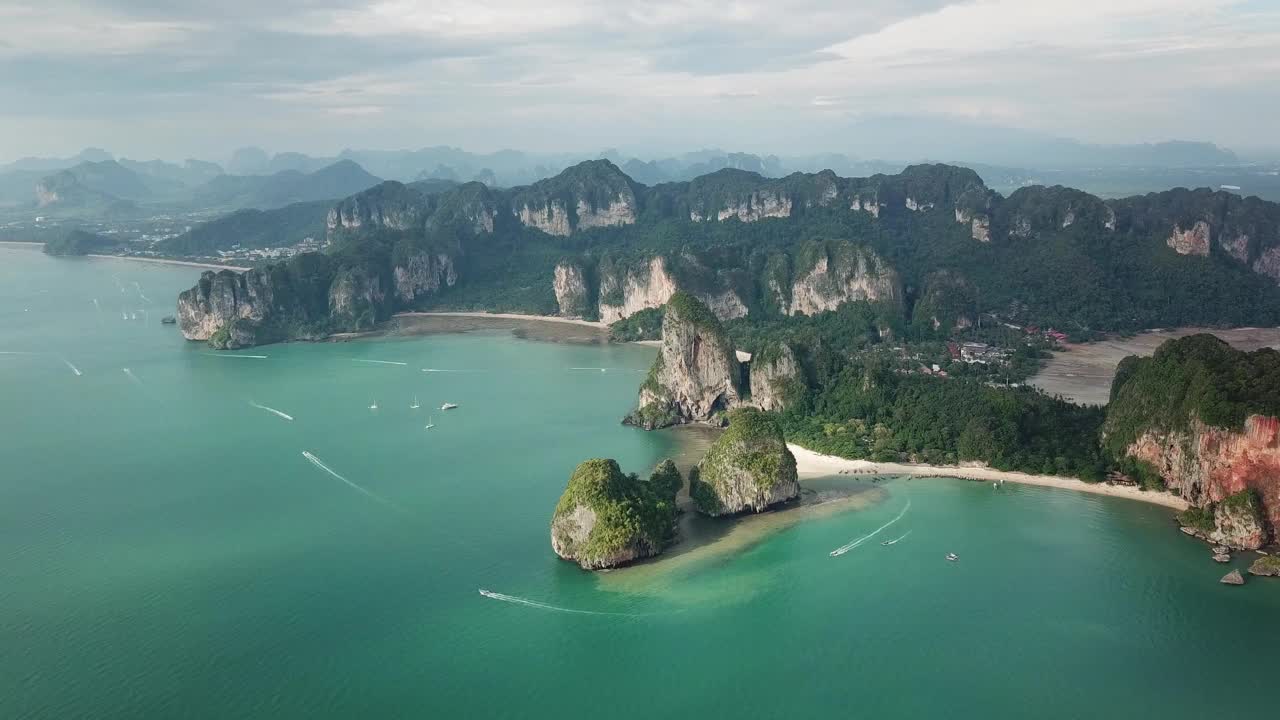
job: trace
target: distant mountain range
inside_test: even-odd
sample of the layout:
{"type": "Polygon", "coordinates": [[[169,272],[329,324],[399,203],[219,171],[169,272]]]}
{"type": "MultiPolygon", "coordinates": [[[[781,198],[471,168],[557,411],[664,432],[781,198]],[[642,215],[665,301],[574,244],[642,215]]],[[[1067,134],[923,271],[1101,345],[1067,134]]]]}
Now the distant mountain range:
{"type": "Polygon", "coordinates": [[[180,166],[158,161],[142,162],[108,160],[84,161],[62,170],[52,171],[14,170],[0,175],[0,206],[30,210],[38,214],[90,218],[159,212],[181,212],[199,210],[235,210],[245,208],[272,209],[292,204],[338,199],[382,182],[352,161],[340,161],[311,172],[289,170],[267,175],[225,175],[217,165],[191,160],[180,166]]]}
{"type": "MultiPolygon", "coordinates": [[[[711,148],[660,158],[639,158],[610,148],[590,158],[580,154],[529,153],[513,150],[477,154],[446,145],[409,150],[345,150],[331,157],[292,152],[270,153],[255,147],[238,149],[224,165],[190,158],[181,163],[116,159],[105,150],[91,147],[69,158],[25,158],[0,167],[0,213],[103,218],[147,213],[228,212],[248,208],[266,210],[321,200],[336,200],[372,186],[384,179],[401,181],[480,182],[492,188],[529,185],[587,159],[608,159],[635,181],[647,185],[686,181],[724,169],[748,171],[775,178],[795,172],[830,170],[845,177],[897,173],[905,162],[856,158],[842,153],[783,156],[734,152],[711,148]]],[[[1105,197],[1123,197],[1179,187],[1208,187],[1280,201],[1280,164],[1247,164],[1230,151],[1208,143],[1176,141],[1137,145],[1094,145],[1018,131],[961,123],[946,126],[943,138],[935,137],[941,130],[916,118],[879,119],[857,121],[842,143],[871,155],[932,158],[977,170],[991,188],[1008,193],[1027,186],[1063,184],[1105,197]],[[986,162],[963,162],[964,157],[985,158],[986,162]],[[958,155],[932,155],[950,151],[958,155]]]]}

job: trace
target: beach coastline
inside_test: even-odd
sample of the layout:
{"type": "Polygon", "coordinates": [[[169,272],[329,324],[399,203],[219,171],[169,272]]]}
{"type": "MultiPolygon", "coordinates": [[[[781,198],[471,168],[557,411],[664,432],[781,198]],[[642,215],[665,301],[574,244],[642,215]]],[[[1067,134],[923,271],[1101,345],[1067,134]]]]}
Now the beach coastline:
{"type": "Polygon", "coordinates": [[[113,259],[148,263],[202,268],[218,270],[230,270],[238,272],[247,272],[250,268],[245,267],[169,259],[157,258],[148,258],[133,256],[110,255],[102,254],[88,254],[87,257],[103,259],[113,259]]]}
{"type": "Polygon", "coordinates": [[[501,319],[550,322],[575,325],[603,330],[607,330],[609,326],[605,323],[574,318],[556,316],[510,313],[471,312],[455,311],[421,312],[398,312],[393,317],[444,317],[501,319]]]}
{"type": "Polygon", "coordinates": [[[823,454],[789,443],[789,447],[796,458],[800,479],[851,473],[874,475],[907,475],[917,477],[953,478],[980,481],[1004,481],[1021,484],[1071,490],[1092,494],[1129,499],[1159,505],[1181,511],[1190,507],[1188,502],[1167,492],[1143,491],[1136,487],[1101,483],[1088,483],[1074,478],[1007,471],[978,466],[944,466],[849,459],[823,454]]]}

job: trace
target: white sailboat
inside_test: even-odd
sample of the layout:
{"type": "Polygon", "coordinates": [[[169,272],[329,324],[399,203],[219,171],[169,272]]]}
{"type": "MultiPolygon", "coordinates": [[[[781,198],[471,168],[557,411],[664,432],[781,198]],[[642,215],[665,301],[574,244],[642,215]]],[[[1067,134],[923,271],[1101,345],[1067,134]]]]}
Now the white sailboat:
{"type": "Polygon", "coordinates": [[[427,429],[427,430],[431,429],[435,426],[431,417],[429,417],[428,422],[423,429],[427,429]]]}
{"type": "Polygon", "coordinates": [[[376,401],[377,400],[374,400],[369,407],[370,410],[374,411],[378,410],[378,405],[376,401]]]}
{"type": "Polygon", "coordinates": [[[415,409],[415,410],[420,408],[420,405],[417,397],[415,394],[414,400],[411,406],[410,405],[411,409],[415,409]]]}

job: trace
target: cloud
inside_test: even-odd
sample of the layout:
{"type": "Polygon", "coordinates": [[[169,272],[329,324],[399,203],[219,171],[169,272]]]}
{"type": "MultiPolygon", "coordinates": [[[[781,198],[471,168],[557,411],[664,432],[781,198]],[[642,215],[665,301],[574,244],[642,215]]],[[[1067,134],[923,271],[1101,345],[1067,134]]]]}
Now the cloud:
{"type": "Polygon", "coordinates": [[[1280,92],[1272,87],[1280,60],[1280,8],[1269,2],[1231,0],[662,0],[622,3],[611,0],[271,0],[171,0],[10,0],[0,7],[0,105],[6,108],[0,135],[0,157],[104,145],[136,157],[253,143],[326,153],[342,146],[453,144],[485,149],[516,145],[537,150],[582,150],[644,142],[680,149],[705,144],[771,152],[844,150],[849,127],[868,116],[942,116],[1106,142],[1179,138],[1266,144],[1274,136],[1268,119],[1280,111],[1280,92]],[[203,123],[209,117],[207,137],[163,129],[203,123]]]}

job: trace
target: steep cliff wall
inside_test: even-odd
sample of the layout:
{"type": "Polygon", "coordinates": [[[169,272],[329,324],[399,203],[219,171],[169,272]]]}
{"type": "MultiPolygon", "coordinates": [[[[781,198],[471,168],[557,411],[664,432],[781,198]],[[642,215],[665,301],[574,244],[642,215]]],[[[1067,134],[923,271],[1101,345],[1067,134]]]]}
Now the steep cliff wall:
{"type": "Polygon", "coordinates": [[[568,212],[561,202],[557,200],[550,200],[541,205],[533,206],[527,204],[521,205],[516,211],[517,218],[523,225],[534,228],[551,235],[560,236],[568,236],[571,231],[568,212]]]}
{"type": "Polygon", "coordinates": [[[662,348],[640,390],[638,410],[627,417],[626,422],[650,429],[684,423],[712,421],[716,416],[740,403],[741,370],[729,338],[713,313],[692,295],[678,291],[668,301],[663,323],[662,348]]]}
{"type": "Polygon", "coordinates": [[[1200,509],[1214,508],[1216,523],[1204,513],[1198,515],[1197,529],[1213,540],[1237,547],[1257,547],[1265,538],[1259,537],[1280,529],[1280,391],[1280,354],[1270,348],[1244,353],[1211,335],[1201,334],[1164,342],[1151,357],[1127,357],[1117,369],[1103,430],[1103,442],[1114,457],[1132,457],[1155,469],[1166,485],[1200,509]],[[1263,528],[1255,531],[1240,513],[1224,511],[1246,509],[1239,499],[1242,493],[1257,498],[1263,528]]]}
{"type": "MultiPolygon", "coordinates": [[[[1247,420],[1243,432],[1232,432],[1207,426],[1198,420],[1193,421],[1189,430],[1168,432],[1150,431],[1143,433],[1128,449],[1128,454],[1153,465],[1171,489],[1175,489],[1190,502],[1201,507],[1220,502],[1244,490],[1252,489],[1261,496],[1264,515],[1271,528],[1280,528],[1280,420],[1270,416],[1252,415],[1247,420]]],[[[1260,547],[1265,540],[1248,531],[1237,530],[1210,538],[1237,547],[1260,547]]]]}
{"type": "Polygon", "coordinates": [[[433,209],[426,196],[410,187],[398,182],[389,181],[345,199],[335,205],[330,211],[327,218],[327,226],[330,232],[342,230],[353,231],[384,228],[394,230],[410,230],[421,226],[429,212],[433,209]]]}
{"type": "Polygon", "coordinates": [[[554,268],[553,287],[560,315],[567,317],[579,318],[584,316],[590,304],[589,289],[583,269],[579,264],[561,261],[554,268]]]}
{"type": "Polygon", "coordinates": [[[641,269],[627,270],[614,266],[602,266],[599,281],[600,300],[598,312],[601,322],[613,323],[640,310],[659,307],[666,303],[678,289],[676,282],[667,269],[666,262],[662,257],[654,257],[641,269]]]}
{"type": "Polygon", "coordinates": [[[443,253],[418,252],[413,254],[394,266],[393,273],[395,296],[402,304],[408,305],[414,302],[417,298],[438,292],[441,288],[450,287],[456,284],[458,278],[453,259],[450,255],[443,253]]]}
{"type": "Polygon", "coordinates": [[[803,381],[800,366],[793,350],[788,344],[778,342],[758,352],[752,357],[749,368],[749,380],[751,403],[762,410],[769,411],[782,411],[786,406],[788,391],[803,381]]]}
{"type": "MultiPolygon", "coordinates": [[[[1210,250],[1211,240],[1211,232],[1209,224],[1204,221],[1197,221],[1194,225],[1185,230],[1179,225],[1175,225],[1171,234],[1165,243],[1179,254],[1186,255],[1208,256],[1210,250]]],[[[1247,244],[1247,237],[1244,242],[1247,244]]]]}
{"type": "Polygon", "coordinates": [[[835,309],[846,302],[862,300],[899,302],[901,297],[900,282],[897,273],[872,250],[845,242],[831,242],[802,251],[799,267],[809,266],[796,277],[791,288],[789,302],[782,310],[789,315],[803,314],[812,315],[835,309]]]}
{"type": "Polygon", "coordinates": [[[379,319],[387,295],[379,275],[365,268],[357,267],[350,267],[339,270],[329,288],[329,305],[330,317],[337,327],[347,330],[362,330],[372,328],[379,319]]]}
{"type": "Polygon", "coordinates": [[[259,336],[259,327],[274,304],[274,288],[267,273],[255,270],[241,274],[228,270],[203,272],[196,286],[178,296],[178,317],[180,329],[187,340],[209,341],[221,333],[219,347],[230,348],[250,346],[265,339],[259,336]]]}
{"type": "Polygon", "coordinates": [[[581,230],[628,225],[636,222],[640,210],[635,184],[613,164],[605,160],[583,162],[568,169],[558,175],[512,191],[510,202],[513,214],[520,223],[552,235],[564,237],[581,230]]]}

